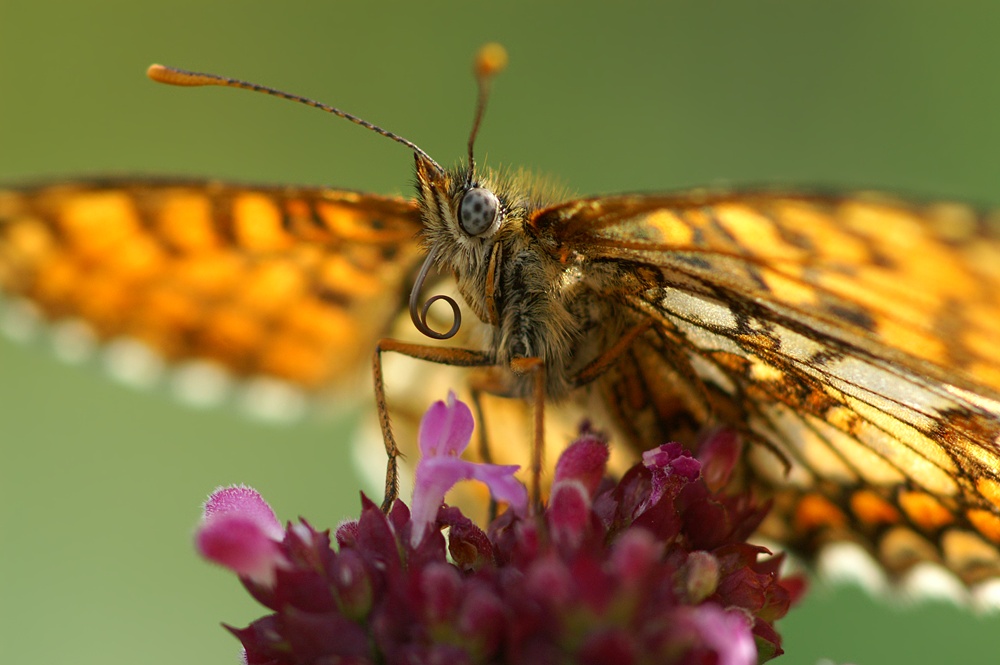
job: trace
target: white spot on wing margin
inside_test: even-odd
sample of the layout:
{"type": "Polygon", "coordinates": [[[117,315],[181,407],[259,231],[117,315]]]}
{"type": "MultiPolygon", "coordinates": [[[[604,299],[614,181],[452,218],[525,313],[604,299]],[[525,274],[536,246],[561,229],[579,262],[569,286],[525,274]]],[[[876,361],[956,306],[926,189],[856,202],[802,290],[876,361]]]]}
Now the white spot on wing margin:
{"type": "Polygon", "coordinates": [[[104,351],[104,363],[110,375],[117,380],[132,387],[142,389],[150,388],[158,382],[164,371],[164,362],[161,357],[140,341],[128,338],[118,338],[109,343],[104,351]]]}
{"type": "Polygon", "coordinates": [[[232,390],[233,382],[232,378],[223,367],[215,363],[207,361],[189,361],[177,367],[171,374],[171,390],[176,399],[184,404],[198,408],[208,408],[216,406],[223,402],[232,390]]]}
{"type": "Polygon", "coordinates": [[[288,383],[268,377],[256,377],[249,380],[243,388],[240,398],[240,404],[242,411],[252,418],[266,422],[277,423],[296,421],[305,415],[308,400],[302,391],[288,383]]]}
{"type": "Polygon", "coordinates": [[[26,300],[19,299],[3,302],[0,308],[0,330],[9,338],[17,342],[25,342],[31,339],[39,328],[42,317],[37,307],[26,300]]]}
{"type": "Polygon", "coordinates": [[[889,585],[885,574],[881,567],[864,548],[853,542],[840,542],[824,546],[817,556],[817,566],[822,576],[831,582],[853,584],[874,595],[882,594],[888,589],[889,585]]]}

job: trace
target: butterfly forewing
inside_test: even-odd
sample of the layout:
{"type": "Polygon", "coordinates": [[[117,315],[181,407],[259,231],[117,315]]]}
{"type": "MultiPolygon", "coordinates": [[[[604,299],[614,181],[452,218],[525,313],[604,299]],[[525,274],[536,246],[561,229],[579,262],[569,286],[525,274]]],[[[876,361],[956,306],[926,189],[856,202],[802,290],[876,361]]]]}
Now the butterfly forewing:
{"type": "Polygon", "coordinates": [[[407,200],[326,189],[233,186],[203,182],[86,182],[0,191],[0,287],[8,298],[24,298],[54,321],[83,321],[100,340],[135,339],[171,362],[206,359],[239,376],[270,375],[311,391],[325,386],[370,353],[373,339],[382,333],[399,307],[400,295],[419,255],[416,237],[420,225],[414,204],[407,200]]]}
{"type": "Polygon", "coordinates": [[[778,508],[770,523],[771,532],[784,541],[812,548],[832,539],[853,538],[870,545],[887,566],[900,571],[920,559],[937,558],[969,581],[1000,573],[1000,477],[1000,246],[996,223],[954,203],[922,207],[873,196],[834,197],[704,192],[673,196],[622,196],[571,202],[539,213],[532,222],[548,252],[566,261],[615,262],[622,270],[604,286],[657,323],[601,387],[640,447],[676,432],[679,411],[735,425],[757,443],[749,456],[748,479],[777,489],[778,508]],[[671,376],[682,400],[663,403],[659,378],[671,376]]]}

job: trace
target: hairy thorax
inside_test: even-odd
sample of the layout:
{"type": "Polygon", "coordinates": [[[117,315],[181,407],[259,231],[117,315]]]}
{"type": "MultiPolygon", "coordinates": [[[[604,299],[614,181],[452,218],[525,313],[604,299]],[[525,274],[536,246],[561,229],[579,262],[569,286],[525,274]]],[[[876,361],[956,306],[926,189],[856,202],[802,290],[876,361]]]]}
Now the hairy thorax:
{"type": "Polygon", "coordinates": [[[462,324],[485,328],[480,336],[494,363],[494,375],[500,379],[500,392],[515,397],[530,397],[536,385],[536,372],[543,371],[547,398],[558,400],[567,396],[575,386],[574,379],[580,370],[612,345],[632,314],[623,304],[602,296],[614,276],[608,273],[608,266],[584,265],[585,259],[574,254],[554,256],[532,225],[533,215],[553,204],[553,193],[515,176],[485,172],[469,184],[467,171],[436,172],[417,159],[417,182],[424,226],[423,240],[440,271],[453,274],[463,300],[479,321],[462,324]],[[463,230],[460,218],[463,198],[471,191],[494,191],[498,214],[496,227],[476,236],[463,230]],[[541,362],[525,373],[519,359],[536,359],[541,362]]]}
{"type": "MultiPolygon", "coordinates": [[[[630,312],[599,296],[604,278],[601,271],[588,270],[576,261],[559,262],[544,254],[528,233],[516,236],[493,250],[497,257],[497,272],[494,302],[496,321],[491,323],[488,315],[484,320],[488,326],[487,343],[505,383],[506,392],[512,396],[526,397],[532,394],[535,384],[534,372],[520,373],[511,366],[520,359],[539,359],[544,373],[545,391],[549,399],[559,400],[566,397],[575,386],[575,378],[579,371],[612,345],[627,322],[630,312]]],[[[460,290],[468,302],[485,305],[481,280],[471,275],[458,275],[460,290]]]]}

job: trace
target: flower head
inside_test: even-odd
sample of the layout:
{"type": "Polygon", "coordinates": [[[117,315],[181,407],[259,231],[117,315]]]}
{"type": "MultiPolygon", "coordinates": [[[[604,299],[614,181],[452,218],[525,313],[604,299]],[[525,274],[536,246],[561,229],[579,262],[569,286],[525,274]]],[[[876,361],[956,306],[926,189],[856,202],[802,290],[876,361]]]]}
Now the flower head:
{"type": "MultiPolygon", "coordinates": [[[[616,483],[605,476],[608,451],[604,439],[588,430],[560,456],[548,504],[536,515],[528,515],[509,468],[471,465],[457,458],[471,434],[471,413],[452,397],[433,406],[421,427],[420,448],[430,456],[420,461],[412,511],[398,501],[387,515],[362,495],[361,517],[336,529],[334,548],[329,532],[318,532],[305,522],[289,526],[277,539],[272,524],[264,533],[277,550],[270,560],[270,578],[255,576],[229,562],[251,593],[270,613],[242,629],[229,628],[242,641],[248,664],[351,663],[641,663],[751,665],[782,653],[774,625],[802,590],[799,581],[778,576],[779,557],[760,560],[768,551],[743,542],[765,513],[749,496],[727,496],[708,487],[701,469],[712,468],[714,479],[726,474],[732,447],[725,441],[697,459],[676,443],[658,447],[616,483]],[[450,480],[480,478],[513,505],[484,530],[442,500],[450,480]]],[[[256,502],[248,502],[250,513],[267,515],[256,502]]],[[[206,517],[201,530],[212,531],[215,517],[206,517]]]]}

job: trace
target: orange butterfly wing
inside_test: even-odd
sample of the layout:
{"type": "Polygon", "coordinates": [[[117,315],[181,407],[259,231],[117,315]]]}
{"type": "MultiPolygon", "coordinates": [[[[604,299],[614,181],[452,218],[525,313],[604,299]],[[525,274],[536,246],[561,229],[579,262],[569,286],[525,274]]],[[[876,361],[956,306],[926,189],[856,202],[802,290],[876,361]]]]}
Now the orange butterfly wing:
{"type": "Polygon", "coordinates": [[[901,571],[922,560],[938,560],[970,582],[1000,573],[1000,261],[998,225],[963,206],[948,204],[922,207],[884,198],[695,192],[676,196],[619,196],[574,201],[537,213],[532,225],[552,256],[631,264],[636,279],[609,285],[609,297],[625,297],[637,312],[657,323],[601,387],[640,447],[653,445],[676,429],[676,404],[664,403],[660,393],[675,391],[701,421],[723,418],[759,443],[749,454],[748,477],[778,491],[769,532],[781,541],[811,549],[834,540],[852,539],[867,545],[890,570],[901,571]]]}
{"type": "Polygon", "coordinates": [[[416,238],[421,223],[413,201],[337,190],[284,187],[246,187],[206,182],[114,181],[0,190],[0,293],[27,301],[53,321],[83,321],[99,340],[137,340],[170,362],[209,360],[239,377],[272,376],[311,391],[322,388],[366,356],[400,305],[399,295],[420,254],[416,238]]]}

